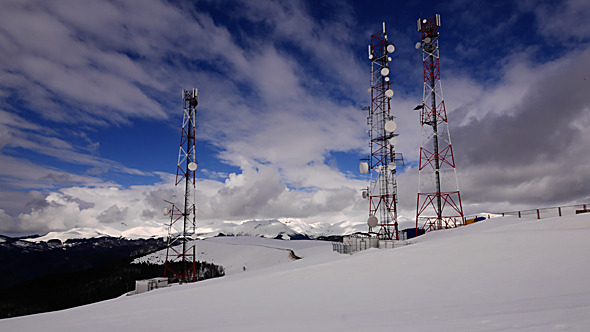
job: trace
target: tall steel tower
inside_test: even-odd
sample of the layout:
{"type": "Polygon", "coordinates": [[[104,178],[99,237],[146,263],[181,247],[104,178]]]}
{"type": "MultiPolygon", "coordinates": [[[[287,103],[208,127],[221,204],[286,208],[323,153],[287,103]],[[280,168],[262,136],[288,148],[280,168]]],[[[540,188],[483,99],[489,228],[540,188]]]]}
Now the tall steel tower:
{"type": "Polygon", "coordinates": [[[370,180],[369,187],[363,191],[363,197],[369,199],[369,216],[368,220],[369,232],[376,232],[380,240],[398,240],[397,205],[396,162],[404,162],[400,154],[396,154],[394,148],[397,142],[395,137],[399,135],[395,133],[397,126],[391,113],[390,101],[394,93],[391,88],[390,71],[390,54],[395,51],[394,45],[389,43],[386,31],[385,22],[382,31],[371,35],[371,42],[368,49],[371,62],[371,104],[368,109],[369,113],[367,123],[370,128],[368,132],[369,137],[370,155],[365,162],[360,163],[360,173],[370,173],[370,180]]]}
{"type": "Polygon", "coordinates": [[[182,97],[184,106],[182,128],[173,201],[171,210],[165,211],[170,215],[171,219],[168,230],[168,238],[167,255],[165,265],[165,275],[170,278],[181,283],[193,282],[197,280],[196,267],[196,247],[193,241],[196,227],[196,204],[195,200],[196,188],[196,173],[197,165],[195,145],[196,129],[196,107],[198,103],[198,89],[182,90],[182,97]],[[183,194],[177,195],[180,190],[183,194]]]}
{"type": "Polygon", "coordinates": [[[421,141],[419,171],[419,184],[417,202],[416,229],[421,228],[427,231],[438,229],[455,227],[464,224],[464,217],[459,189],[456,174],[455,163],[448,125],[448,121],[440,78],[439,45],[438,41],[440,22],[440,15],[436,14],[434,17],[418,20],[418,30],[421,34],[422,42],[416,44],[416,48],[422,50],[424,80],[423,103],[415,108],[421,111],[420,121],[422,137],[421,141]]]}

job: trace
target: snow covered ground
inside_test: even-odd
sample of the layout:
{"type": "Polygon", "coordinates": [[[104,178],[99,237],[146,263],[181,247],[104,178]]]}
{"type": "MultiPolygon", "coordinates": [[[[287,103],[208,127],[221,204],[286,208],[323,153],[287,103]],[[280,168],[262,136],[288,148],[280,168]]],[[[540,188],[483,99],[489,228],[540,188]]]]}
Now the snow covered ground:
{"type": "MultiPolygon", "coordinates": [[[[285,245],[302,245],[294,251],[302,253],[303,259],[193,284],[176,286],[57,312],[0,320],[1,331],[204,331],[511,331],[587,331],[590,327],[590,267],[587,256],[590,251],[590,215],[580,215],[542,220],[529,220],[514,218],[496,218],[457,229],[433,232],[418,238],[409,246],[383,250],[371,249],[351,256],[333,254],[330,246],[291,241],[285,245]]],[[[246,247],[241,243],[221,244],[237,248],[236,255],[246,247]]],[[[257,245],[257,239],[243,239],[257,245]]]]}
{"type": "MultiPolygon", "coordinates": [[[[294,260],[290,250],[298,257],[303,258],[308,258],[313,255],[329,253],[327,254],[332,254],[332,246],[330,242],[306,240],[288,241],[246,236],[239,236],[235,237],[218,237],[195,241],[196,246],[198,253],[198,260],[216,264],[224,267],[226,275],[255,270],[275,265],[287,263],[294,260]]],[[[166,257],[166,249],[154,253],[134,260],[134,263],[138,263],[145,262],[157,264],[163,264],[166,257]]],[[[333,255],[337,257],[335,253],[333,255]]]]}

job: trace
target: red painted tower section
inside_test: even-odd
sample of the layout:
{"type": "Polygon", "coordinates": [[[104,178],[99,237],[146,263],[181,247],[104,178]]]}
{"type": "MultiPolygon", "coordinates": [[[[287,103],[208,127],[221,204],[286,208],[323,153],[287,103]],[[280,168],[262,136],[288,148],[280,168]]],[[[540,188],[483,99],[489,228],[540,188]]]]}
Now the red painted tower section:
{"type": "Polygon", "coordinates": [[[432,230],[456,227],[464,224],[464,215],[457,181],[454,155],[448,125],[448,119],[443,96],[440,75],[439,46],[438,42],[440,23],[440,17],[437,13],[434,17],[418,20],[418,29],[421,33],[422,42],[415,45],[422,50],[424,83],[423,103],[417,107],[421,112],[420,120],[422,137],[420,152],[419,175],[419,185],[417,201],[416,228],[421,228],[427,231],[432,230]]]}
{"type": "Polygon", "coordinates": [[[391,105],[390,101],[394,93],[391,88],[390,71],[391,54],[395,49],[394,45],[388,42],[388,38],[384,22],[382,31],[371,35],[371,42],[369,46],[369,58],[371,62],[371,103],[367,123],[370,128],[368,132],[370,140],[370,155],[366,162],[362,162],[360,168],[361,173],[370,173],[371,177],[369,187],[363,192],[363,196],[369,200],[369,213],[368,224],[370,233],[376,233],[379,239],[386,240],[398,240],[397,205],[396,162],[403,161],[400,154],[395,154],[396,136],[398,135],[395,131],[397,126],[391,113],[391,105]]]}
{"type": "Polygon", "coordinates": [[[182,97],[184,105],[182,128],[173,201],[171,210],[166,211],[171,217],[168,232],[167,255],[165,265],[165,275],[173,281],[185,283],[197,281],[196,264],[196,246],[193,240],[196,228],[196,214],[197,210],[195,201],[196,189],[196,172],[197,166],[195,145],[196,129],[196,107],[198,103],[198,89],[182,90],[182,97]]]}

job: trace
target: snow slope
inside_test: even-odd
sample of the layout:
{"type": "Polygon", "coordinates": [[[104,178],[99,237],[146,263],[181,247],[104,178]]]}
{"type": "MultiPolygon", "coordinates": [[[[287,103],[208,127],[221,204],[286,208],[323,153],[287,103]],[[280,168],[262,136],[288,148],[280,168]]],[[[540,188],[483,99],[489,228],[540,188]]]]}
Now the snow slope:
{"type": "MultiPolygon", "coordinates": [[[[198,254],[198,260],[216,264],[224,267],[226,275],[255,270],[293,261],[294,257],[291,254],[291,250],[297,257],[304,258],[308,258],[313,255],[321,254],[332,253],[332,246],[330,242],[305,240],[290,241],[244,236],[239,236],[235,237],[218,237],[194,241],[198,254]]],[[[166,249],[137,259],[132,262],[137,263],[145,262],[155,264],[163,264],[166,257],[166,249]]],[[[334,252],[333,256],[338,256],[334,252]]]]}
{"type": "Polygon", "coordinates": [[[317,254],[292,262],[188,285],[176,286],[62,311],[24,317],[0,320],[0,331],[159,331],[426,331],[587,331],[590,326],[590,267],[587,256],[590,251],[590,215],[579,215],[538,221],[513,218],[497,218],[457,229],[433,232],[416,239],[414,244],[396,249],[383,250],[371,249],[351,256],[320,252],[320,247],[310,250],[318,250],[317,254]]]}

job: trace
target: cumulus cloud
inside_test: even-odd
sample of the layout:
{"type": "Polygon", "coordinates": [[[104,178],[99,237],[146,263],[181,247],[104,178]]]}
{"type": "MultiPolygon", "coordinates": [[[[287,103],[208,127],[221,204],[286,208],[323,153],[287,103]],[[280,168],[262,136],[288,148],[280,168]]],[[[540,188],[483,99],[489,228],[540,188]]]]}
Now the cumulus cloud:
{"type": "MultiPolygon", "coordinates": [[[[363,24],[351,3],[331,2],[330,14],[318,18],[310,3],[289,1],[171,2],[148,0],[137,6],[127,1],[43,1],[4,1],[0,17],[0,164],[1,231],[37,232],[78,227],[160,227],[167,223],[160,210],[173,195],[173,175],[134,168],[100,156],[101,144],[87,133],[104,128],[133,126],[135,121],[163,121],[165,126],[177,128],[170,115],[179,110],[178,89],[199,87],[198,142],[212,146],[215,160],[231,167],[221,171],[201,160],[197,196],[200,223],[210,225],[258,218],[289,219],[301,221],[364,222],[368,208],[358,193],[369,180],[356,175],[357,165],[334,164],[333,153],[345,153],[352,158],[368,154],[366,114],[359,109],[368,104],[368,62],[364,51],[375,24],[363,24]],[[126,187],[116,183],[109,171],[139,176],[160,175],[159,183],[126,187]],[[40,155],[60,161],[51,165],[29,161],[24,154],[40,155]],[[229,3],[235,11],[223,10],[229,3]],[[16,190],[33,190],[30,194],[16,190]]],[[[581,1],[571,0],[556,3],[543,2],[537,7],[528,2],[513,6],[508,18],[485,33],[489,39],[457,38],[455,47],[451,37],[474,27],[485,29],[500,5],[488,4],[489,12],[477,6],[460,11],[471,4],[461,0],[440,7],[463,13],[443,21],[445,25],[442,78],[461,191],[468,212],[588,199],[582,179],[589,179],[584,148],[590,141],[586,129],[590,123],[586,98],[589,54],[583,43],[540,62],[532,55],[540,48],[533,44],[517,50],[498,44],[501,38],[512,44],[510,33],[524,15],[532,12],[536,20],[528,26],[538,38],[553,38],[567,29],[562,22],[571,22],[587,11],[588,5],[581,1]],[[500,46],[475,68],[468,60],[481,52],[486,40],[500,46]]],[[[416,168],[420,143],[418,112],[411,111],[422,99],[420,56],[405,50],[417,37],[412,24],[411,32],[388,22],[398,48],[391,66],[396,95],[391,102],[398,126],[398,151],[403,153],[410,167],[398,176],[400,219],[413,219],[418,181],[416,168]]],[[[560,42],[587,41],[587,29],[581,27],[566,35],[560,42]]]]}

